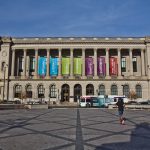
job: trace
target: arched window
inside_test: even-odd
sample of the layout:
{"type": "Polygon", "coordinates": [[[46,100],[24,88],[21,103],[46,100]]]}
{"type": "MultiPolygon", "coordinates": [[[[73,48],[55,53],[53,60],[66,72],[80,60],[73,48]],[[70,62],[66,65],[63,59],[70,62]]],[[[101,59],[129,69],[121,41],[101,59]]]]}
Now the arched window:
{"type": "Polygon", "coordinates": [[[104,85],[100,85],[99,88],[99,95],[105,95],[105,86],[104,85]]]}
{"type": "Polygon", "coordinates": [[[44,98],[45,90],[43,85],[39,85],[38,88],[38,98],[44,98]]]}
{"type": "Polygon", "coordinates": [[[21,98],[22,88],[22,86],[20,85],[16,85],[14,88],[14,98],[21,98]]]}
{"type": "Polygon", "coordinates": [[[124,85],[123,88],[123,95],[127,96],[128,98],[129,94],[129,85],[124,85]]]}
{"type": "Polygon", "coordinates": [[[111,88],[111,95],[118,95],[118,92],[117,85],[112,85],[111,88]]]}
{"type": "Polygon", "coordinates": [[[26,97],[28,98],[32,98],[32,86],[31,85],[27,85],[26,88],[26,97]]]}
{"type": "Polygon", "coordinates": [[[56,98],[57,97],[56,86],[55,84],[52,84],[49,89],[50,91],[50,98],[56,98]]]}
{"type": "Polygon", "coordinates": [[[142,98],[142,89],[141,85],[136,85],[136,92],[137,98],[142,98]]]}

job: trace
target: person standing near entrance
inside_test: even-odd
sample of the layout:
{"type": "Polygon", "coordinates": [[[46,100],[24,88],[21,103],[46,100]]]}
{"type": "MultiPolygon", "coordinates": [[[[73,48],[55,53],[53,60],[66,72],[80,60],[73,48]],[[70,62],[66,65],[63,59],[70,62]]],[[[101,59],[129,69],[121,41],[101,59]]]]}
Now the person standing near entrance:
{"type": "Polygon", "coordinates": [[[118,98],[118,100],[116,104],[118,108],[118,111],[120,124],[124,124],[124,120],[125,121],[123,116],[125,104],[124,103],[123,98],[118,98]]]}

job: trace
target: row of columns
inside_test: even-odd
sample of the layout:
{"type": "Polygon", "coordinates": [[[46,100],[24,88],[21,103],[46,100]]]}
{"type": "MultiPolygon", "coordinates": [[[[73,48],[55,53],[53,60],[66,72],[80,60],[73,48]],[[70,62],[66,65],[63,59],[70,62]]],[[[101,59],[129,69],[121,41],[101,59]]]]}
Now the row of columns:
{"type": "MultiPolygon", "coordinates": [[[[145,76],[145,66],[144,51],[145,50],[141,49],[141,56],[142,72],[142,76],[145,76]]],[[[109,49],[106,49],[106,75],[108,78],[109,74],[109,49]]],[[[121,76],[121,49],[118,49],[118,76],[121,76]]],[[[38,74],[38,50],[35,50],[35,76],[39,75],[38,74]]],[[[15,58],[15,51],[13,48],[12,53],[12,63],[11,76],[14,76],[14,72],[15,58]]],[[[133,76],[133,72],[132,55],[132,49],[129,50],[130,64],[130,76],[133,76]]],[[[73,49],[70,49],[70,56],[71,62],[70,75],[72,78],[73,74],[73,49]]],[[[85,76],[85,49],[82,49],[82,57],[83,63],[82,76],[85,76]]],[[[23,67],[24,65],[23,75],[25,78],[26,74],[26,63],[27,49],[24,49],[24,62],[23,67]]],[[[49,76],[49,67],[50,53],[50,49],[47,49],[47,67],[47,72],[46,76],[49,76]]],[[[94,75],[96,78],[97,74],[97,59],[94,59],[94,75]]],[[[61,74],[61,59],[59,59],[59,68],[58,75],[60,78],[61,74]]],[[[94,58],[97,58],[97,49],[94,49],[94,58]]],[[[61,58],[61,49],[59,49],[59,56],[57,57],[61,58]]]]}

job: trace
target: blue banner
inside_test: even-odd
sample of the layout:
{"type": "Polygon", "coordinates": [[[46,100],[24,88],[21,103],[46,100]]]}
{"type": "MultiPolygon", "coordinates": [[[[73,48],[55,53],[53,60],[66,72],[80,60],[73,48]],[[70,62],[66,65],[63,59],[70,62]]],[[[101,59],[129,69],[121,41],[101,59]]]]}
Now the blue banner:
{"type": "Polygon", "coordinates": [[[53,76],[57,76],[58,74],[58,58],[50,58],[50,75],[53,76]]]}
{"type": "Polygon", "coordinates": [[[47,75],[46,74],[46,58],[44,57],[40,57],[38,61],[38,75],[43,76],[47,75]]]}

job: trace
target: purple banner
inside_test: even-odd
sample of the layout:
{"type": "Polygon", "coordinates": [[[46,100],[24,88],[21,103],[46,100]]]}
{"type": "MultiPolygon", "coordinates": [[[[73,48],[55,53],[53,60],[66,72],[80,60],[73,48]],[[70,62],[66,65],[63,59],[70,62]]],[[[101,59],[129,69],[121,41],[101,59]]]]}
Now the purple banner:
{"type": "Polygon", "coordinates": [[[98,57],[97,62],[97,66],[98,68],[97,69],[98,73],[97,71],[98,75],[102,76],[100,75],[104,76],[106,73],[106,68],[105,61],[105,57],[98,57]]]}
{"type": "Polygon", "coordinates": [[[89,58],[85,58],[85,69],[86,75],[93,75],[94,74],[94,70],[93,59],[92,57],[87,57],[89,58]]]}

